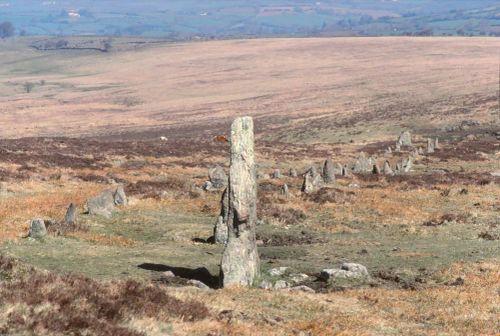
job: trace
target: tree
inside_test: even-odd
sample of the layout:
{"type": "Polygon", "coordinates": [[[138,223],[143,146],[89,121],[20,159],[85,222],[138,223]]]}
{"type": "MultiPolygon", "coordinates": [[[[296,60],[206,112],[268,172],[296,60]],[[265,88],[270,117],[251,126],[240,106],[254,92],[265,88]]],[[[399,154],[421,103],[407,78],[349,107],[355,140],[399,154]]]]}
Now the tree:
{"type": "Polygon", "coordinates": [[[12,23],[10,22],[4,22],[0,24],[0,38],[4,39],[5,38],[13,36],[15,32],[15,29],[12,23]]]}

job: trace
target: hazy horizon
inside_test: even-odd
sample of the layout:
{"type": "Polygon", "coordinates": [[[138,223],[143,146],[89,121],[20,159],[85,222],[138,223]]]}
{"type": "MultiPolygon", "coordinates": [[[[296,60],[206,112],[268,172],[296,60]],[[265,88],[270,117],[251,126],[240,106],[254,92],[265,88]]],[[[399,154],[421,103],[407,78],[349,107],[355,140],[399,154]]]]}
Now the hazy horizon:
{"type": "Polygon", "coordinates": [[[142,1],[123,0],[118,7],[116,1],[76,0],[18,0],[14,1],[0,0],[0,22],[12,22],[17,35],[52,35],[61,36],[84,35],[136,36],[175,38],[245,36],[302,36],[331,35],[354,36],[393,35],[488,35],[498,36],[500,32],[500,8],[496,1],[488,0],[462,1],[412,0],[352,0],[336,1],[332,0],[318,1],[281,0],[267,1],[224,0],[208,1],[181,0],[165,1],[154,0],[142,1]]]}

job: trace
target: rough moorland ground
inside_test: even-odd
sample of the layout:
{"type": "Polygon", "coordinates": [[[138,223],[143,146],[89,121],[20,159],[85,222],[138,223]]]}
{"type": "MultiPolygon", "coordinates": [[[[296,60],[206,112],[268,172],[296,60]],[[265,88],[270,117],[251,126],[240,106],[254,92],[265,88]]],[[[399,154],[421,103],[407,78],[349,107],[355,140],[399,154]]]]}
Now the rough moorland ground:
{"type": "Polygon", "coordinates": [[[492,175],[500,168],[500,153],[498,108],[490,98],[478,99],[479,95],[492,96],[495,92],[486,73],[496,39],[412,39],[363,40],[374,57],[364,73],[378,84],[366,84],[359,66],[367,55],[356,58],[348,69],[345,55],[356,55],[362,40],[313,40],[295,40],[301,47],[284,40],[237,41],[174,45],[114,53],[106,56],[95,67],[90,66],[98,57],[90,52],[71,59],[65,54],[46,54],[16,50],[3,60],[0,93],[2,103],[0,153],[0,238],[3,257],[0,261],[0,329],[6,334],[43,334],[150,335],[332,335],[342,333],[352,335],[434,334],[494,335],[500,332],[497,316],[500,312],[499,287],[500,177],[492,175]],[[322,268],[336,268],[343,262],[357,262],[367,266],[372,278],[365,281],[305,281],[317,294],[256,289],[201,290],[187,285],[187,279],[198,279],[215,288],[222,248],[208,243],[218,210],[220,191],[204,192],[198,189],[207,178],[207,169],[217,164],[227,167],[227,143],[215,141],[212,136],[225,133],[233,109],[247,113],[253,105],[260,128],[257,144],[259,172],[270,174],[276,167],[285,173],[293,166],[301,173],[331,156],[335,162],[350,163],[362,150],[394,164],[408,153],[384,155],[386,147],[394,144],[400,128],[412,128],[417,146],[424,146],[426,136],[440,136],[442,147],[433,154],[418,157],[410,174],[391,177],[360,175],[339,179],[329,187],[307,196],[300,194],[301,178],[259,179],[259,239],[264,279],[276,281],[266,270],[286,265],[291,273],[305,273],[313,280],[322,268]],[[262,48],[283,56],[280,63],[291,72],[265,82],[262,76],[275,63],[241,67],[241,78],[233,78],[234,87],[254,95],[259,90],[271,92],[288,77],[291,86],[278,88],[291,96],[282,100],[272,96],[246,101],[233,98],[228,76],[172,91],[171,100],[156,90],[186,81],[203,81],[211,66],[223,58],[218,43],[234,54],[227,64],[249,61],[262,48]],[[73,83],[84,81],[102,84],[104,78],[126,78],[128,90],[143,94],[144,103],[116,109],[99,104],[121,94],[108,87],[83,92],[70,85],[45,92],[51,77],[73,83]],[[117,183],[123,184],[131,202],[108,218],[84,215],[84,200],[117,183]],[[62,219],[70,201],[79,205],[79,227],[72,232],[52,230],[42,241],[25,238],[31,218],[62,219]],[[396,75],[398,65],[402,71],[401,90],[413,90],[412,94],[381,98],[398,87],[381,83],[396,75]],[[31,94],[19,93],[16,85],[40,76],[49,78],[31,94]],[[320,53],[340,60],[321,66],[292,56],[320,53]],[[193,108],[213,96],[213,120],[208,122],[201,110],[193,108]],[[302,77],[330,88],[324,91],[304,90],[302,77]],[[142,82],[154,68],[172,74],[161,79],[142,82]],[[179,95],[185,94],[184,108],[166,120],[179,95]],[[291,107],[301,112],[300,119],[282,120],[291,107]],[[108,122],[119,136],[104,135],[99,127],[108,122]],[[162,127],[144,132],[154,114],[162,127]],[[290,185],[290,198],[279,195],[283,183],[290,185]],[[88,72],[72,65],[86,59],[88,72]],[[35,109],[35,102],[43,103],[42,95],[49,95],[47,104],[35,109]],[[427,66],[411,69],[408,59],[427,66]],[[368,102],[367,94],[380,106],[379,112],[368,102]],[[315,105],[324,102],[325,110],[317,114],[315,105]],[[206,53],[202,56],[190,54],[193,47],[206,53]],[[169,58],[172,53],[197,59],[169,58]],[[66,125],[60,124],[63,109],[67,114],[66,125]],[[170,279],[162,274],[169,270],[178,276],[170,279]],[[405,40],[410,46],[408,50],[397,49],[405,40]],[[199,114],[201,123],[186,124],[199,114]],[[19,65],[44,65],[40,70],[19,65]],[[336,104],[341,98],[351,109],[336,104]],[[437,52],[429,46],[446,45],[437,52]],[[472,66],[462,76],[464,63],[472,66]],[[257,82],[271,86],[255,89],[257,82]],[[94,134],[70,138],[55,135],[81,135],[94,134]],[[294,99],[303,94],[303,105],[294,99]],[[164,68],[157,65],[159,52],[164,68]],[[97,104],[104,117],[97,117],[97,104]],[[16,53],[24,58],[13,60],[16,53]]]}

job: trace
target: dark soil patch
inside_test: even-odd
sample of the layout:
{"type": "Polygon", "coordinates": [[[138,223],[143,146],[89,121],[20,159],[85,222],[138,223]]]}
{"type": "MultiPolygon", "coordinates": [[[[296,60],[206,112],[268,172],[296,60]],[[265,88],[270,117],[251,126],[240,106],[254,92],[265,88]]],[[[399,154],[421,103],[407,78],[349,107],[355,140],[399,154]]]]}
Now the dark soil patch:
{"type": "Polygon", "coordinates": [[[303,231],[296,235],[286,234],[277,234],[265,235],[258,232],[256,236],[257,240],[261,240],[263,242],[263,246],[283,246],[306,245],[319,244],[328,242],[328,239],[323,237],[319,237],[307,232],[303,231]]]}

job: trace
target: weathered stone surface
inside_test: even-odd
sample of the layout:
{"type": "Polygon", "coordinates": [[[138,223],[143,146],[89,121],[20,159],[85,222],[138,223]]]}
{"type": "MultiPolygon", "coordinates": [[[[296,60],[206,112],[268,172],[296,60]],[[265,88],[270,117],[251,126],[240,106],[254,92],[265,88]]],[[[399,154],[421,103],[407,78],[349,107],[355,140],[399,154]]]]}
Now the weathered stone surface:
{"type": "Polygon", "coordinates": [[[257,251],[255,233],[256,219],[256,176],[254,152],[254,143],[253,120],[249,116],[235,119],[231,128],[231,141],[229,185],[228,190],[229,195],[228,240],[221,260],[221,279],[223,287],[234,285],[250,286],[260,274],[260,260],[257,251]]]}
{"type": "Polygon", "coordinates": [[[341,175],[345,177],[351,176],[350,175],[350,170],[348,166],[346,165],[345,164],[342,168],[342,173],[341,175]]]}
{"type": "Polygon", "coordinates": [[[394,175],[394,173],[388,161],[385,161],[383,171],[384,175],[394,175]]]}
{"type": "Polygon", "coordinates": [[[223,193],[221,197],[220,206],[221,209],[214,228],[214,242],[217,244],[226,244],[228,239],[228,231],[229,231],[227,223],[228,223],[229,207],[229,195],[227,187],[223,193]]]}
{"type": "Polygon", "coordinates": [[[106,190],[87,201],[87,205],[88,213],[92,215],[98,215],[107,217],[111,216],[111,214],[115,206],[114,196],[114,192],[111,190],[106,190]]]}
{"type": "Polygon", "coordinates": [[[315,293],[315,290],[309,287],[304,285],[299,285],[301,286],[292,287],[288,290],[293,291],[299,291],[309,293],[315,293]]]}
{"type": "Polygon", "coordinates": [[[418,154],[420,155],[424,155],[425,154],[423,149],[424,148],[420,147],[418,149],[418,154]]]}
{"type": "Polygon", "coordinates": [[[294,168],[290,168],[289,172],[289,176],[292,177],[297,177],[298,175],[297,170],[294,168]]]}
{"type": "Polygon", "coordinates": [[[202,289],[209,289],[211,288],[202,282],[198,280],[192,279],[191,279],[187,281],[188,284],[197,288],[202,289]]]}
{"type": "Polygon", "coordinates": [[[434,149],[439,149],[440,147],[439,143],[439,139],[437,136],[434,140],[434,149]]]}
{"type": "Polygon", "coordinates": [[[328,159],[324,161],[323,168],[323,179],[325,183],[330,183],[335,182],[335,167],[331,159],[328,159]]]}
{"type": "Polygon", "coordinates": [[[427,141],[427,151],[426,149],[427,154],[435,153],[434,152],[434,144],[432,140],[433,139],[428,138],[427,141]]]}
{"type": "Polygon", "coordinates": [[[403,159],[402,161],[401,168],[402,166],[402,171],[406,173],[411,171],[413,167],[413,161],[411,157],[406,158],[408,159],[403,159]]]}
{"type": "Polygon", "coordinates": [[[281,179],[283,176],[282,177],[280,169],[275,169],[272,174],[271,177],[271,178],[276,179],[281,179]]]}
{"type": "Polygon", "coordinates": [[[316,171],[315,167],[312,167],[305,173],[304,178],[303,184],[301,190],[301,191],[305,193],[311,193],[319,189],[323,186],[323,180],[320,174],[316,171]]]}
{"type": "Polygon", "coordinates": [[[360,264],[354,263],[343,263],[341,267],[342,270],[344,270],[360,274],[361,276],[368,277],[369,275],[368,271],[366,267],[360,264]]]}
{"type": "Polygon", "coordinates": [[[291,282],[296,283],[294,284],[300,283],[305,281],[310,277],[306,274],[301,273],[297,274],[291,274],[290,277],[291,282]]]}
{"type": "Polygon", "coordinates": [[[114,201],[115,205],[120,205],[124,206],[128,205],[128,200],[124,190],[124,188],[121,184],[120,186],[118,186],[114,194],[114,201]]]}
{"type": "Polygon", "coordinates": [[[280,276],[284,275],[289,268],[287,267],[279,267],[277,268],[273,268],[268,270],[268,274],[272,276],[280,276]]]}
{"type": "Polygon", "coordinates": [[[373,167],[372,166],[372,162],[371,158],[367,158],[366,154],[363,151],[359,156],[357,160],[355,162],[353,168],[353,172],[356,173],[364,173],[371,172],[373,167]]]}
{"type": "Polygon", "coordinates": [[[264,280],[259,284],[259,288],[264,289],[273,289],[273,285],[270,281],[266,280],[264,280]]]}
{"type": "Polygon", "coordinates": [[[397,142],[399,144],[402,146],[411,146],[412,144],[411,134],[409,131],[405,131],[400,134],[400,135],[397,142]]]}
{"type": "Polygon", "coordinates": [[[45,221],[42,219],[33,219],[31,222],[29,233],[29,237],[36,239],[46,236],[47,232],[46,226],[45,225],[45,221]]]}
{"type": "Polygon", "coordinates": [[[340,269],[323,269],[320,274],[320,278],[326,281],[337,278],[345,279],[356,278],[354,279],[364,278],[368,278],[369,274],[365,266],[359,264],[351,263],[343,263],[340,269]]]}
{"type": "Polygon", "coordinates": [[[334,167],[334,174],[340,176],[344,175],[343,174],[343,167],[340,163],[336,163],[334,167]]]}
{"type": "Polygon", "coordinates": [[[213,189],[213,186],[211,182],[209,181],[205,181],[202,187],[202,190],[207,191],[209,191],[213,189]]]}
{"type": "Polygon", "coordinates": [[[289,285],[286,281],[282,280],[277,280],[279,281],[276,281],[274,285],[274,289],[278,290],[281,289],[285,289],[290,287],[289,285]]]}
{"type": "Polygon", "coordinates": [[[289,188],[287,184],[284,184],[281,188],[281,193],[283,196],[288,197],[290,196],[289,192],[289,188]]]}
{"type": "Polygon", "coordinates": [[[219,189],[220,188],[226,187],[228,183],[228,179],[226,174],[224,170],[221,166],[217,166],[209,170],[209,180],[211,183],[213,188],[219,189]]]}
{"type": "Polygon", "coordinates": [[[70,225],[74,225],[76,224],[77,206],[73,203],[71,203],[68,207],[65,216],[65,223],[70,225]]]}

